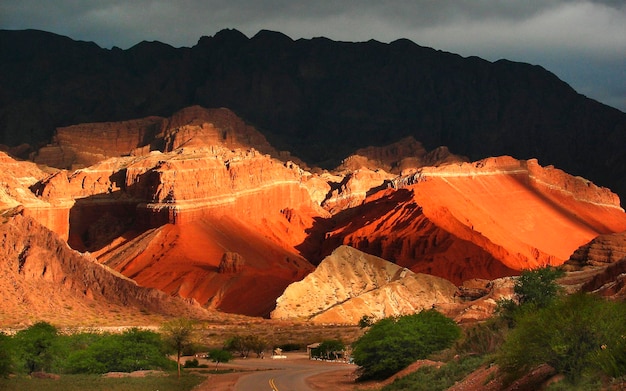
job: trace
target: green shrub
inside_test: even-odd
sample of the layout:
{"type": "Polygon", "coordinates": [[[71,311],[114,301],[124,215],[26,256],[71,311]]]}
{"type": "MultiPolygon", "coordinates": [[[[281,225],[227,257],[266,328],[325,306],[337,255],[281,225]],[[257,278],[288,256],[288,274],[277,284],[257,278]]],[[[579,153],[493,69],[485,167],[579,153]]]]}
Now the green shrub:
{"type": "Polygon", "coordinates": [[[445,365],[439,368],[435,366],[425,366],[406,376],[396,380],[391,384],[383,388],[381,391],[397,391],[401,390],[422,391],[439,391],[446,390],[478,368],[483,363],[483,359],[478,356],[472,356],[456,361],[451,361],[445,365]]]}
{"type": "Polygon", "coordinates": [[[342,352],[345,348],[345,344],[341,341],[337,340],[325,340],[316,348],[312,349],[312,356],[327,359],[336,360],[341,356],[342,352]]]}
{"type": "Polygon", "coordinates": [[[6,378],[13,371],[12,354],[11,338],[4,333],[0,333],[0,378],[6,378]]]}
{"type": "Polygon", "coordinates": [[[219,364],[220,363],[225,363],[231,360],[232,359],[232,355],[229,351],[220,349],[213,349],[208,352],[208,357],[211,361],[216,363],[216,371],[219,364]]]}
{"type": "Polygon", "coordinates": [[[590,294],[577,294],[561,298],[542,309],[522,312],[516,320],[517,326],[508,335],[498,354],[497,360],[502,370],[509,374],[510,378],[515,378],[544,363],[549,364],[559,373],[565,375],[567,381],[573,384],[578,383],[583,375],[603,374],[614,377],[626,375],[626,307],[624,303],[610,302],[590,294]]]}
{"type": "Polygon", "coordinates": [[[556,282],[557,278],[561,277],[564,273],[561,269],[558,269],[547,266],[547,267],[523,271],[517,280],[514,286],[514,291],[518,299],[520,305],[529,304],[542,308],[550,304],[560,291],[560,287],[556,282]]]}
{"type": "Polygon", "coordinates": [[[495,353],[504,342],[507,328],[507,320],[498,317],[494,317],[484,322],[475,324],[464,329],[461,339],[455,345],[456,351],[461,354],[470,354],[483,355],[495,353]]]}
{"type": "Polygon", "coordinates": [[[65,362],[65,371],[69,373],[95,373],[118,372],[130,372],[145,369],[171,369],[176,365],[166,357],[164,346],[159,334],[149,331],[133,328],[120,335],[116,334],[105,334],[85,349],[71,352],[65,362]]]}
{"type": "Polygon", "coordinates": [[[19,369],[30,373],[38,371],[49,371],[52,369],[54,360],[59,356],[57,349],[59,345],[55,343],[57,339],[57,328],[46,322],[38,322],[30,327],[17,333],[14,337],[14,347],[19,369]]]}
{"type": "Polygon", "coordinates": [[[261,337],[257,335],[235,335],[227,340],[225,344],[225,349],[234,352],[238,353],[242,357],[248,357],[250,352],[256,353],[257,357],[260,357],[261,353],[267,348],[268,344],[266,340],[261,337]]]}
{"type": "Polygon", "coordinates": [[[199,363],[197,359],[193,359],[189,360],[186,360],[183,366],[185,368],[197,368],[199,367],[199,363]]]}
{"type": "Polygon", "coordinates": [[[353,344],[353,356],[355,363],[361,367],[360,379],[383,379],[397,372],[416,360],[426,358],[429,354],[449,347],[460,335],[460,329],[455,322],[434,310],[427,310],[414,315],[409,315],[396,318],[385,318],[372,325],[368,332],[353,344]]]}

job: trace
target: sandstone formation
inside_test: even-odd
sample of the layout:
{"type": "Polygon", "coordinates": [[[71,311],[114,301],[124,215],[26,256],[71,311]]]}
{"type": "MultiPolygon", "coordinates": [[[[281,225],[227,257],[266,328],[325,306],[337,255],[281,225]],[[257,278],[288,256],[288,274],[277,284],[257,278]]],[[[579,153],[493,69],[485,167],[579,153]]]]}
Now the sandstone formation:
{"type": "Polygon", "coordinates": [[[0,226],[0,251],[2,255],[0,266],[0,297],[3,303],[0,309],[0,318],[4,327],[26,325],[39,320],[47,320],[62,324],[93,326],[109,323],[105,316],[115,314],[131,320],[141,311],[162,316],[185,316],[208,319],[213,315],[192,301],[174,297],[157,290],[143,287],[102,265],[92,256],[74,251],[55,234],[35,221],[18,213],[5,219],[0,226]]]}
{"type": "Polygon", "coordinates": [[[473,163],[456,163],[435,167],[426,167],[409,176],[401,176],[393,180],[388,189],[370,194],[360,206],[334,214],[331,224],[317,224],[320,235],[308,237],[310,241],[317,240],[321,251],[317,256],[321,259],[339,245],[345,244],[384,258],[414,271],[436,275],[458,284],[474,277],[491,279],[516,274],[519,270],[541,266],[562,264],[576,248],[600,234],[623,231],[626,227],[626,216],[620,206],[618,197],[607,189],[598,187],[586,180],[572,176],[552,167],[540,167],[536,160],[521,161],[508,157],[488,159],[473,163]]]}
{"type": "Polygon", "coordinates": [[[378,319],[415,313],[425,309],[434,308],[459,322],[473,322],[487,319],[492,316],[497,306],[497,300],[513,298],[514,278],[503,278],[492,281],[480,281],[469,282],[458,288],[446,280],[422,273],[416,273],[380,258],[367,254],[348,246],[340,246],[317,266],[316,270],[301,280],[290,285],[276,301],[276,308],[271,314],[272,319],[303,319],[316,323],[339,324],[357,324],[363,316],[378,319]],[[480,286],[480,294],[473,297],[464,296],[463,292],[480,286]]]}
{"type": "Polygon", "coordinates": [[[333,171],[342,172],[346,172],[355,171],[362,168],[366,168],[372,170],[381,170],[398,175],[402,174],[407,175],[413,173],[418,169],[427,166],[437,166],[448,163],[467,161],[467,158],[455,155],[449,151],[447,147],[443,146],[437,148],[429,152],[424,148],[422,144],[410,136],[388,145],[380,146],[371,146],[359,149],[352,155],[342,161],[342,163],[333,171]]]}
{"type": "Polygon", "coordinates": [[[567,272],[566,276],[560,282],[571,292],[580,291],[591,292],[618,299],[626,299],[626,231],[610,234],[600,235],[577,249],[565,263],[563,267],[567,272]]]}
{"type": "Polygon", "coordinates": [[[245,148],[254,148],[260,152],[278,156],[279,154],[257,130],[247,124],[228,109],[206,109],[199,106],[193,106],[182,109],[168,118],[156,117],[148,117],[135,120],[116,122],[90,123],[58,128],[55,133],[52,144],[45,146],[32,154],[31,159],[35,162],[53,167],[73,170],[93,165],[107,158],[134,155],[145,155],[153,151],[170,152],[185,146],[197,148],[203,146],[220,145],[230,149],[245,148]]]}
{"type": "Polygon", "coordinates": [[[245,261],[242,256],[235,252],[225,252],[222,258],[218,267],[218,273],[241,273],[245,266],[245,261]]]}
{"type": "Polygon", "coordinates": [[[406,269],[377,257],[359,251],[347,246],[340,246],[317,266],[316,270],[301,281],[291,284],[277,300],[276,308],[270,315],[275,319],[301,318],[320,323],[333,323],[356,324],[365,315],[378,319],[418,312],[423,309],[428,309],[437,304],[446,304],[454,302],[456,287],[446,280],[423,274],[416,274],[406,269]]]}
{"type": "MultiPolygon", "coordinates": [[[[197,301],[200,305],[220,311],[267,317],[288,285],[301,280],[339,246],[348,245],[417,273],[419,277],[401,280],[342,304],[314,317],[319,323],[349,317],[363,309],[364,303],[386,303],[420,290],[425,274],[441,277],[460,287],[458,301],[472,305],[438,306],[459,320],[483,319],[495,308],[494,294],[507,295],[496,283],[472,283],[467,280],[487,281],[518,274],[520,270],[548,264],[559,265],[579,246],[601,234],[626,230],[626,216],[615,194],[584,179],[572,176],[552,167],[541,167],[536,160],[521,161],[505,156],[468,163],[441,147],[431,154],[410,137],[383,148],[375,147],[360,150],[335,171],[309,170],[285,159],[290,154],[275,152],[262,135],[226,109],[210,110],[193,106],[167,118],[153,117],[116,123],[87,124],[59,129],[57,142],[76,157],[69,165],[87,164],[92,158],[98,162],[77,170],[43,170],[30,163],[18,162],[3,154],[0,163],[7,175],[0,200],[5,218],[21,214],[35,218],[69,244],[143,286],[197,301]],[[91,140],[72,137],[90,132],[91,140]]],[[[410,303],[389,311],[416,310],[418,304],[410,303]]]]}
{"type": "Polygon", "coordinates": [[[275,299],[288,284],[303,277],[312,267],[293,247],[300,242],[312,216],[322,216],[325,212],[311,202],[306,183],[308,175],[292,163],[286,164],[253,150],[232,150],[216,145],[208,147],[192,148],[184,147],[171,152],[111,159],[73,173],[60,172],[42,182],[38,193],[45,200],[60,199],[73,204],[69,212],[69,242],[76,249],[91,251],[102,262],[132,278],[142,285],[196,299],[202,304],[228,311],[254,315],[268,314],[275,299]],[[242,274],[218,274],[221,257],[227,251],[238,252],[247,262],[242,274]]]}

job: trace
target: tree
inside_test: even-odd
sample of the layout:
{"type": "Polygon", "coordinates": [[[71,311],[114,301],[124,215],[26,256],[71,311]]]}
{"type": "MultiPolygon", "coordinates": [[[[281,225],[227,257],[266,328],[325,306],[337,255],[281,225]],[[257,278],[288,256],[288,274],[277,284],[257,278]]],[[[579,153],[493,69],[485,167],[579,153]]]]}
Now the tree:
{"type": "Polygon", "coordinates": [[[33,372],[50,370],[54,359],[54,343],[57,337],[57,328],[46,322],[38,322],[30,327],[17,333],[14,338],[17,355],[23,369],[25,369],[29,374],[33,372]]]}
{"type": "Polygon", "coordinates": [[[177,355],[177,362],[178,376],[180,379],[181,373],[181,365],[180,360],[184,349],[193,342],[193,323],[191,320],[183,318],[179,318],[162,324],[161,329],[166,343],[176,351],[177,355]]]}
{"type": "Polygon", "coordinates": [[[531,370],[541,364],[548,364],[572,383],[577,383],[583,374],[593,372],[602,373],[609,376],[617,377],[626,375],[626,304],[619,302],[610,302],[591,294],[576,294],[556,299],[545,307],[537,310],[521,312],[516,326],[508,335],[498,354],[497,361],[503,371],[513,379],[531,370]]]}
{"type": "Polygon", "coordinates": [[[361,367],[360,379],[383,379],[397,372],[416,360],[425,358],[430,354],[448,347],[460,336],[460,329],[455,322],[434,310],[427,310],[417,314],[379,320],[359,339],[353,345],[353,356],[355,363],[361,367]]]}
{"type": "Polygon", "coordinates": [[[224,346],[226,350],[239,353],[240,357],[247,358],[251,351],[257,354],[257,357],[260,357],[261,353],[266,349],[268,345],[267,341],[260,337],[256,335],[235,335],[227,340],[224,346]]]}
{"type": "Polygon", "coordinates": [[[556,282],[557,278],[561,277],[564,273],[561,269],[553,268],[548,266],[546,267],[523,271],[517,280],[514,287],[514,292],[518,299],[520,305],[531,304],[537,307],[542,308],[546,306],[556,297],[560,290],[559,286],[556,282]]]}
{"type": "Polygon", "coordinates": [[[225,363],[231,360],[232,358],[232,354],[228,351],[220,349],[213,349],[208,352],[208,357],[211,361],[216,363],[216,368],[215,368],[217,371],[218,364],[221,363],[225,363]]]}
{"type": "Polygon", "coordinates": [[[322,357],[326,359],[337,359],[339,353],[345,350],[345,346],[343,342],[338,340],[326,340],[321,342],[321,343],[317,349],[318,357],[322,357]]]}

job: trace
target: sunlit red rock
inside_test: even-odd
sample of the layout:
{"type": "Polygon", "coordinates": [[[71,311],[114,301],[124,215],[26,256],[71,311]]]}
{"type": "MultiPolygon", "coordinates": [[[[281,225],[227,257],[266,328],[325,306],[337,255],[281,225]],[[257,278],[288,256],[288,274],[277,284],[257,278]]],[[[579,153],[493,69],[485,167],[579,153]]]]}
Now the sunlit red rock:
{"type": "Polygon", "coordinates": [[[0,226],[0,251],[2,258],[0,265],[0,297],[2,304],[0,311],[3,326],[12,325],[28,325],[36,321],[47,320],[63,324],[96,326],[109,322],[102,318],[115,313],[122,314],[128,319],[141,310],[150,313],[171,316],[186,316],[209,319],[212,315],[192,301],[170,296],[160,291],[143,287],[103,266],[93,256],[79,253],[71,249],[54,233],[41,225],[32,218],[16,214],[5,219],[0,226]]]}
{"type": "Polygon", "coordinates": [[[571,176],[552,167],[540,167],[535,160],[519,161],[509,157],[499,157],[472,163],[454,164],[424,168],[410,176],[397,178],[391,188],[368,196],[362,205],[335,215],[332,225],[318,225],[325,233],[319,260],[340,244],[346,244],[391,261],[415,271],[436,275],[457,283],[473,278],[491,279],[516,274],[519,270],[541,266],[562,264],[576,248],[600,234],[621,231],[626,228],[626,216],[620,206],[616,195],[581,178],[571,176]]]}
{"type": "Polygon", "coordinates": [[[40,149],[32,155],[32,159],[37,163],[59,168],[74,169],[90,166],[108,158],[132,155],[145,155],[153,151],[170,152],[184,146],[197,148],[203,146],[220,145],[230,149],[241,148],[254,148],[264,153],[270,153],[275,156],[280,155],[257,130],[247,124],[228,109],[206,109],[199,106],[193,106],[180,110],[168,118],[153,116],[129,121],[80,124],[57,129],[52,143],[40,149]]]}

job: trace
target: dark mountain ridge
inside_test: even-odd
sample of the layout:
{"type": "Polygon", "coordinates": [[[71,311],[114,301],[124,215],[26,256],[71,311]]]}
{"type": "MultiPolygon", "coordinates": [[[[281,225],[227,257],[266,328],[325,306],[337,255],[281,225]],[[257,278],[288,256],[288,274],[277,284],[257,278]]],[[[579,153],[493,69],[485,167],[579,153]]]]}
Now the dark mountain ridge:
{"type": "Polygon", "coordinates": [[[206,107],[228,107],[262,131],[271,143],[280,149],[288,150],[311,165],[331,168],[358,148],[391,143],[409,135],[421,141],[428,150],[443,145],[471,159],[508,154],[521,159],[538,158],[541,164],[552,164],[570,173],[583,176],[626,197],[626,158],[622,150],[626,142],[626,114],[579,94],[553,74],[538,66],[504,60],[491,62],[475,57],[465,57],[420,46],[404,38],[388,44],[372,41],[356,43],[337,42],[324,38],[294,40],[278,32],[262,31],[250,38],[235,30],[224,30],[211,37],[202,37],[192,48],[175,48],[159,42],[142,42],[129,49],[103,49],[94,44],[35,30],[15,31],[1,30],[0,35],[0,143],[14,146],[25,142],[35,146],[50,142],[56,127],[88,122],[125,120],[153,115],[167,116],[184,107],[197,104],[206,107]]]}

